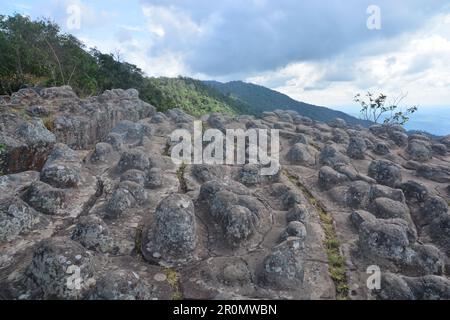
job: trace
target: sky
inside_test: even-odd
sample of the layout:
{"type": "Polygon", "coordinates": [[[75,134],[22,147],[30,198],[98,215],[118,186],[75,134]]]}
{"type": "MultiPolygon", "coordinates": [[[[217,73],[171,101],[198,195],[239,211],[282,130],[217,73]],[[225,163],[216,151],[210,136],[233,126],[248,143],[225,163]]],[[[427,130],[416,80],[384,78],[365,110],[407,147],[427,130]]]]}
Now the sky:
{"type": "Polygon", "coordinates": [[[220,1],[202,0],[93,0],[60,0],[10,1],[0,0],[0,14],[20,13],[35,18],[46,17],[58,23],[63,31],[72,33],[85,43],[87,47],[96,47],[102,51],[117,54],[124,60],[137,65],[149,76],[188,76],[200,79],[213,79],[221,81],[240,80],[263,85],[286,94],[297,100],[330,107],[354,106],[353,98],[356,93],[368,91],[382,92],[392,97],[407,94],[403,104],[424,107],[450,107],[450,0],[331,0],[311,1],[289,0],[224,0],[220,1]]]}

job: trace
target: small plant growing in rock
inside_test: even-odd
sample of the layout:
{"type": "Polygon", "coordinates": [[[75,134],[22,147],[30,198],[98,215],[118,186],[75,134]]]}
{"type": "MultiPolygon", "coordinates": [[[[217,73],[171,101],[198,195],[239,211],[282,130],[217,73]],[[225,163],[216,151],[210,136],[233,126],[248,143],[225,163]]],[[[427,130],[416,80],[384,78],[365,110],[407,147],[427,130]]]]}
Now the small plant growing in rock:
{"type": "Polygon", "coordinates": [[[45,127],[50,131],[52,132],[54,129],[54,117],[52,116],[48,116],[42,119],[45,127]]]}
{"type": "Polygon", "coordinates": [[[406,94],[402,94],[394,98],[388,103],[386,95],[382,93],[375,95],[368,91],[364,97],[359,93],[354,97],[354,101],[359,103],[361,106],[360,114],[362,119],[379,123],[384,117],[383,124],[398,124],[403,125],[409,121],[411,115],[418,110],[417,106],[402,108],[399,106],[401,102],[406,96],[406,94]]]}

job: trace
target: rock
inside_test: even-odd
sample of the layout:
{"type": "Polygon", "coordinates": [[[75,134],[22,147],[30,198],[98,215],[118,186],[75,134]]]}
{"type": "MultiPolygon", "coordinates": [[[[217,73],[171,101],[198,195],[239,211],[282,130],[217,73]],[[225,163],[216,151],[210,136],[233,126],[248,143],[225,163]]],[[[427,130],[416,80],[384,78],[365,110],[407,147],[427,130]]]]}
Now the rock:
{"type": "Polygon", "coordinates": [[[308,217],[308,212],[305,206],[303,205],[298,204],[291,208],[286,215],[286,219],[288,223],[294,221],[305,222],[307,217],[308,217]]]}
{"type": "Polygon", "coordinates": [[[417,174],[420,176],[433,181],[443,183],[449,183],[450,181],[450,168],[444,166],[436,165],[420,165],[417,169],[417,174]]]}
{"type": "Polygon", "coordinates": [[[128,209],[135,206],[136,202],[134,198],[128,190],[120,189],[116,189],[106,207],[105,214],[105,218],[117,218],[122,214],[128,209]]]}
{"type": "Polygon", "coordinates": [[[16,198],[6,198],[4,199],[0,199],[0,243],[14,240],[16,238],[22,233],[30,230],[41,221],[39,214],[21,200],[16,198]]]}
{"type": "Polygon", "coordinates": [[[388,145],[386,143],[378,142],[380,143],[376,143],[373,149],[374,153],[378,155],[385,155],[390,153],[390,151],[388,145]]]}
{"type": "Polygon", "coordinates": [[[390,273],[382,273],[381,275],[380,290],[376,291],[376,295],[378,299],[385,300],[414,300],[416,299],[412,291],[409,287],[405,280],[401,276],[390,273]]]}
{"type": "Polygon", "coordinates": [[[37,181],[32,184],[23,195],[23,200],[36,210],[42,213],[52,215],[56,215],[61,213],[61,209],[65,208],[66,202],[66,193],[64,190],[51,187],[51,186],[41,181],[37,181]]]}
{"type": "Polygon", "coordinates": [[[375,135],[379,136],[385,134],[387,131],[387,127],[383,125],[374,124],[376,125],[371,125],[369,128],[370,132],[375,135]]]}
{"type": "Polygon", "coordinates": [[[442,247],[442,248],[447,254],[450,254],[450,214],[442,214],[433,220],[430,225],[430,233],[433,240],[442,247]]]}
{"type": "Polygon", "coordinates": [[[380,184],[388,186],[394,188],[400,184],[402,179],[401,171],[398,166],[391,162],[387,160],[375,160],[370,163],[368,173],[369,177],[373,178],[380,184]]]}
{"type": "Polygon", "coordinates": [[[178,108],[173,108],[175,109],[171,109],[166,112],[166,115],[176,123],[192,123],[194,120],[195,119],[191,116],[187,114],[182,110],[178,108]]]}
{"type": "Polygon", "coordinates": [[[311,154],[311,149],[306,145],[299,143],[297,143],[290,149],[286,156],[288,160],[289,161],[293,164],[308,165],[314,165],[315,163],[315,158],[313,154],[311,154]]]}
{"type": "Polygon", "coordinates": [[[381,265],[386,261],[390,261],[399,266],[411,268],[419,275],[434,273],[441,274],[444,268],[444,258],[437,248],[427,245],[414,244],[415,234],[412,234],[406,222],[401,219],[388,220],[380,219],[364,221],[359,227],[359,247],[364,255],[381,265]]]}
{"type": "Polygon", "coordinates": [[[366,255],[374,257],[374,259],[379,258],[397,261],[403,261],[408,250],[410,244],[407,233],[407,228],[397,224],[393,224],[383,220],[378,219],[373,221],[365,221],[360,225],[359,234],[359,243],[361,251],[366,255]]]}
{"type": "Polygon", "coordinates": [[[241,195],[248,195],[249,193],[248,189],[240,183],[232,180],[225,182],[216,180],[212,180],[204,183],[200,188],[199,199],[201,201],[205,201],[211,204],[214,199],[216,194],[220,191],[233,191],[233,193],[241,195]]]}
{"type": "Polygon", "coordinates": [[[398,202],[405,203],[405,195],[404,195],[402,190],[400,189],[394,189],[386,186],[380,185],[372,185],[370,189],[370,197],[371,201],[375,199],[380,198],[382,197],[391,199],[398,202]]]}
{"type": "Polygon", "coordinates": [[[152,168],[147,172],[145,180],[145,187],[148,188],[153,189],[161,187],[163,184],[163,174],[161,169],[159,168],[152,168]]]}
{"type": "Polygon", "coordinates": [[[161,201],[155,211],[155,220],[153,225],[145,235],[146,237],[142,247],[142,252],[145,258],[150,261],[159,261],[159,259],[170,262],[175,261],[189,259],[196,247],[197,243],[197,227],[194,212],[194,206],[190,198],[185,195],[177,194],[171,194],[161,201]]]}
{"type": "Polygon", "coordinates": [[[406,150],[412,160],[422,162],[430,160],[432,156],[432,151],[430,146],[429,143],[421,140],[410,140],[408,144],[407,150],[406,150]]]}
{"type": "Polygon", "coordinates": [[[414,181],[409,181],[402,183],[399,187],[403,190],[405,197],[409,200],[414,199],[418,201],[419,202],[424,202],[427,197],[428,197],[429,193],[428,189],[422,184],[418,183],[414,181]]]}
{"type": "Polygon", "coordinates": [[[448,211],[448,205],[446,201],[440,197],[436,196],[429,196],[425,201],[422,206],[420,210],[421,215],[425,221],[431,221],[436,218],[440,217],[442,215],[446,214],[448,211]]]}
{"type": "Polygon", "coordinates": [[[334,129],[332,133],[332,141],[336,142],[334,143],[344,144],[348,143],[349,139],[349,135],[343,130],[339,129],[334,129]]]}
{"type": "Polygon", "coordinates": [[[45,106],[35,105],[27,108],[26,111],[30,116],[37,117],[46,117],[50,115],[50,111],[45,106]]]}
{"type": "Polygon", "coordinates": [[[128,120],[123,120],[118,123],[112,130],[111,132],[120,135],[123,141],[127,141],[128,142],[137,140],[141,140],[145,136],[151,136],[152,132],[152,128],[148,124],[146,125],[140,123],[136,123],[128,120]]]}
{"type": "Polygon", "coordinates": [[[367,146],[364,139],[360,137],[351,137],[350,140],[347,150],[347,154],[350,158],[355,159],[364,159],[365,157],[365,153],[367,149],[367,146]]]}
{"type": "Polygon", "coordinates": [[[261,177],[258,165],[251,164],[247,164],[242,167],[242,168],[239,173],[239,182],[240,182],[245,185],[251,186],[252,185],[256,185],[260,183],[261,183],[261,177]]]}
{"type": "Polygon", "coordinates": [[[328,123],[328,124],[330,127],[339,128],[343,129],[347,127],[347,125],[346,121],[340,118],[336,118],[328,123]]]}
{"type": "Polygon", "coordinates": [[[263,263],[263,269],[260,275],[260,280],[262,284],[266,285],[279,290],[290,290],[297,288],[303,284],[304,274],[304,269],[302,255],[302,240],[291,236],[290,238],[278,245],[273,250],[265,259],[263,263]]]}
{"type": "Polygon", "coordinates": [[[123,145],[123,141],[122,136],[116,133],[109,133],[105,139],[105,143],[107,143],[111,145],[115,151],[119,151],[122,149],[123,145]]]}
{"type": "Polygon", "coordinates": [[[325,190],[328,190],[347,181],[348,181],[348,177],[344,175],[327,166],[323,166],[319,171],[318,178],[318,183],[321,188],[325,190]]]}
{"type": "Polygon", "coordinates": [[[436,143],[431,145],[431,148],[434,153],[441,156],[445,156],[447,153],[447,149],[446,145],[442,144],[441,144],[436,143]]]}
{"type": "Polygon", "coordinates": [[[408,136],[408,141],[413,141],[413,140],[426,142],[428,143],[430,142],[430,138],[423,134],[419,133],[415,133],[408,136]]]}
{"type": "Polygon", "coordinates": [[[119,270],[115,270],[101,277],[97,282],[94,291],[90,294],[89,298],[93,300],[150,300],[155,299],[155,291],[156,287],[147,283],[146,279],[142,279],[135,271],[120,269],[119,270]]]}
{"type": "Polygon", "coordinates": [[[295,237],[300,239],[303,241],[305,240],[307,235],[307,231],[305,226],[302,222],[298,221],[290,221],[286,229],[282,234],[280,238],[281,242],[285,241],[286,240],[290,237],[295,237]]]}
{"type": "Polygon", "coordinates": [[[252,275],[246,263],[241,260],[234,262],[230,262],[226,264],[223,268],[221,276],[223,282],[228,285],[239,285],[241,286],[250,283],[252,275]]]}
{"type": "Polygon", "coordinates": [[[406,146],[408,142],[408,135],[402,132],[396,131],[394,131],[389,133],[389,137],[397,146],[402,147],[406,146]]]}
{"type": "Polygon", "coordinates": [[[104,162],[106,161],[113,151],[113,147],[108,143],[97,143],[95,147],[94,151],[91,156],[91,162],[95,163],[98,162],[104,162]]]}
{"type": "Polygon", "coordinates": [[[225,236],[227,241],[230,246],[235,247],[239,246],[242,242],[248,239],[253,233],[259,220],[257,218],[248,208],[238,205],[232,205],[227,208],[225,213],[222,219],[222,226],[224,230],[225,236]]]}
{"type": "Polygon", "coordinates": [[[363,210],[355,210],[357,211],[352,211],[352,212],[349,217],[349,218],[351,222],[355,227],[357,229],[359,229],[362,223],[366,222],[367,221],[376,221],[376,217],[371,213],[363,210]]]}
{"type": "Polygon", "coordinates": [[[71,236],[72,240],[76,241],[82,244],[87,249],[99,252],[106,253],[116,254],[119,249],[114,243],[113,239],[110,235],[108,227],[106,225],[100,217],[93,215],[86,216],[81,216],[71,236]]]}
{"type": "Polygon", "coordinates": [[[132,149],[122,153],[121,157],[117,166],[118,172],[124,172],[131,169],[135,169],[140,170],[145,172],[146,170],[150,169],[150,164],[149,159],[142,150],[138,149],[132,149]]]}
{"type": "Polygon", "coordinates": [[[202,164],[197,164],[192,166],[192,173],[196,179],[197,178],[202,183],[220,178],[222,174],[217,166],[206,165],[202,164]]]}
{"type": "Polygon", "coordinates": [[[364,209],[369,205],[370,197],[370,186],[367,182],[361,181],[356,181],[351,183],[345,194],[345,202],[349,207],[358,209],[360,208],[364,209]]]}
{"type": "Polygon", "coordinates": [[[377,218],[387,219],[392,218],[402,218],[406,220],[409,219],[409,209],[407,205],[401,202],[395,201],[391,199],[387,198],[376,198],[371,205],[372,211],[377,218]]]}
{"type": "Polygon", "coordinates": [[[75,152],[64,144],[57,144],[54,148],[42,169],[40,177],[42,181],[47,183],[57,188],[76,188],[81,182],[81,164],[75,152]]]}
{"type": "Polygon", "coordinates": [[[151,119],[151,123],[161,123],[167,121],[168,119],[165,114],[161,113],[162,112],[157,112],[151,119]]]}
{"type": "Polygon", "coordinates": [[[146,181],[146,175],[143,171],[135,169],[130,169],[122,174],[121,177],[121,181],[130,181],[142,186],[144,186],[144,185],[146,181]]]}
{"type": "Polygon", "coordinates": [[[66,86],[57,87],[43,88],[40,92],[40,96],[44,99],[54,100],[57,99],[75,99],[79,98],[77,96],[71,87],[66,85],[66,86]]]}
{"type": "Polygon", "coordinates": [[[41,241],[34,252],[31,263],[28,268],[27,272],[42,292],[42,298],[49,299],[81,299],[87,296],[91,283],[88,279],[93,277],[93,258],[87,253],[85,248],[76,242],[62,237],[54,237],[41,241]],[[77,283],[75,277],[79,276],[79,287],[77,288],[77,283]],[[71,274],[75,280],[70,281],[71,274]]]}
{"type": "Polygon", "coordinates": [[[23,88],[18,91],[13,93],[12,92],[9,103],[15,105],[29,105],[36,104],[40,102],[40,97],[38,93],[34,90],[31,88],[23,88]]]}
{"type": "Polygon", "coordinates": [[[446,145],[447,148],[450,148],[450,135],[448,135],[444,137],[439,141],[443,144],[446,145]]]}
{"type": "Polygon", "coordinates": [[[5,150],[0,153],[0,169],[4,174],[15,173],[30,170],[41,170],[46,160],[56,141],[56,136],[45,127],[41,119],[35,118],[28,122],[21,119],[15,114],[0,114],[0,144],[4,145],[5,150]]]}
{"type": "Polygon", "coordinates": [[[344,155],[335,149],[334,147],[327,145],[322,150],[319,155],[319,163],[333,168],[335,169],[337,166],[341,166],[346,165],[350,163],[350,160],[344,155]]]}

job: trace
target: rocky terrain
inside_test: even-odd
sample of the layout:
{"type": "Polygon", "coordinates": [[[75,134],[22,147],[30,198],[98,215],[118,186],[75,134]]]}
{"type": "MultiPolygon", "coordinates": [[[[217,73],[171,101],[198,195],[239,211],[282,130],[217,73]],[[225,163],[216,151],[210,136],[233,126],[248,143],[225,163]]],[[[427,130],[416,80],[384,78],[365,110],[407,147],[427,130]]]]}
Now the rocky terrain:
{"type": "Polygon", "coordinates": [[[274,128],[280,130],[281,169],[276,176],[261,176],[257,165],[175,165],[170,156],[172,144],[168,136],[177,128],[192,129],[194,118],[177,108],[160,114],[152,105],[139,100],[137,90],[112,90],[88,99],[79,99],[69,86],[43,89],[23,89],[11,96],[0,96],[0,144],[4,147],[1,153],[0,202],[0,299],[305,299],[450,299],[449,261],[450,249],[450,136],[434,142],[422,134],[407,135],[401,126],[374,125],[368,130],[336,119],[327,124],[314,121],[293,111],[265,112],[261,118],[215,114],[201,117],[206,128],[274,128]],[[366,284],[368,267],[376,265],[381,270],[381,288],[372,290],[366,284]]]}

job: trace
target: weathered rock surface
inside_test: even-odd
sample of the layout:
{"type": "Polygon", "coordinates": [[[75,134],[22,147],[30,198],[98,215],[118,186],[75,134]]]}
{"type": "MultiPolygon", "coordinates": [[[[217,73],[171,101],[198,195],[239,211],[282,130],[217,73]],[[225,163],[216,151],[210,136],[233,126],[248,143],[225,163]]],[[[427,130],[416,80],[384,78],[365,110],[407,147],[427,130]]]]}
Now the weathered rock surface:
{"type": "Polygon", "coordinates": [[[57,88],[23,89],[9,97],[0,97],[0,143],[6,146],[1,153],[0,200],[0,298],[15,299],[334,299],[450,299],[450,286],[447,269],[450,252],[450,168],[450,137],[435,139],[419,134],[410,135],[400,125],[374,125],[367,129],[336,119],[327,124],[314,121],[291,110],[266,111],[261,117],[214,114],[199,119],[218,130],[255,128],[280,130],[280,170],[272,176],[261,176],[263,165],[246,163],[233,165],[175,164],[169,156],[174,144],[169,135],[176,129],[192,130],[194,118],[178,108],[158,113],[154,107],[140,100],[137,90],[110,90],[96,97],[80,100],[68,86],[57,88]],[[374,265],[382,269],[381,290],[369,290],[366,285],[367,267],[374,265]]]}

